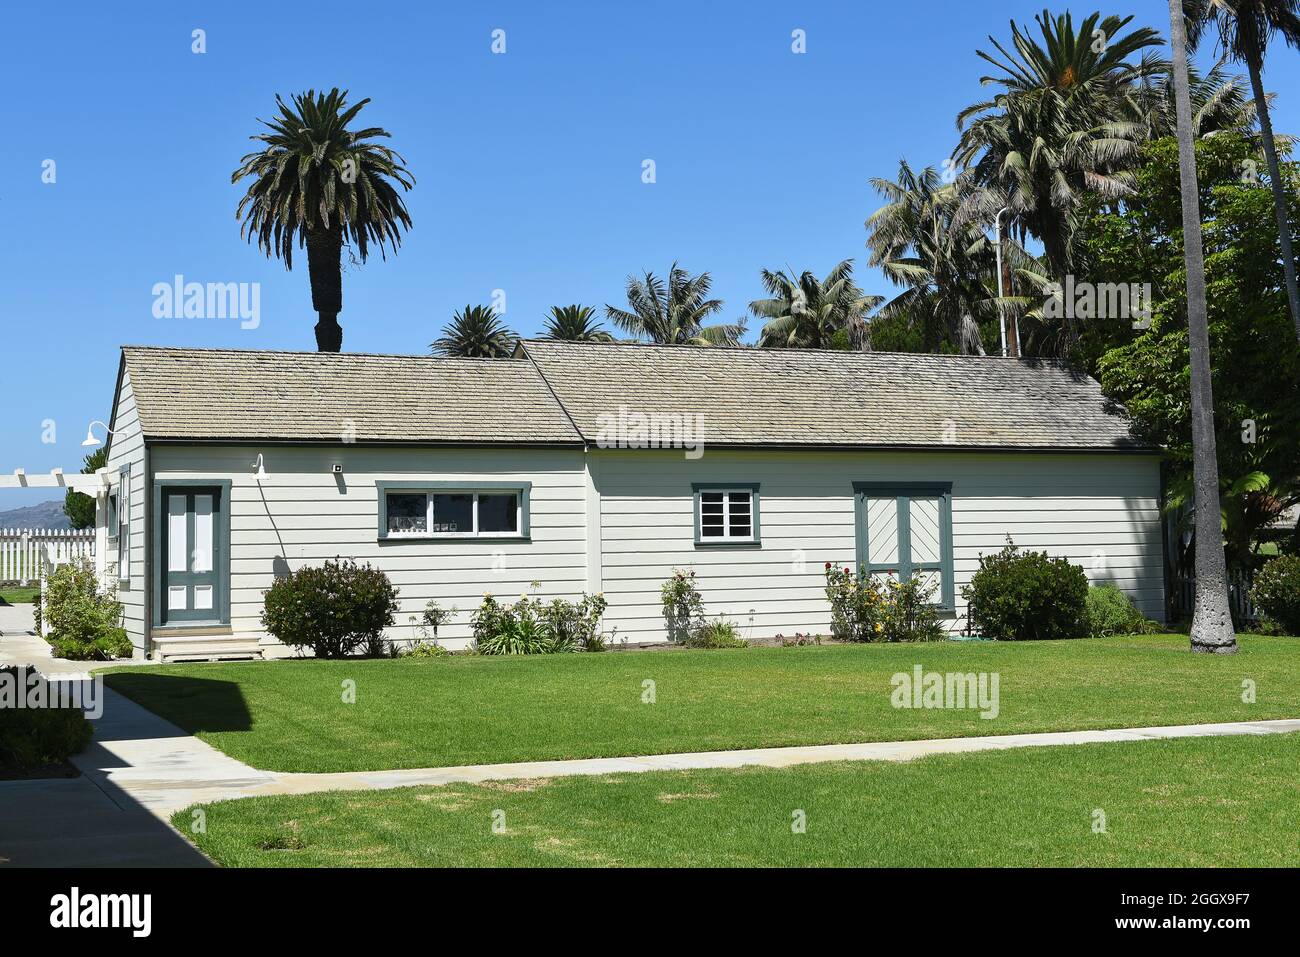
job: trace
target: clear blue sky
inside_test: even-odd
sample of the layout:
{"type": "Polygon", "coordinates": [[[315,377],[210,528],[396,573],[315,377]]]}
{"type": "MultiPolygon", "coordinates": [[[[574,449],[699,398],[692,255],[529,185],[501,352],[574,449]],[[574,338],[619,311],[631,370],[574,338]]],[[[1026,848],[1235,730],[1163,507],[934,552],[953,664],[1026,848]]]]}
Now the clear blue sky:
{"type": "MultiPolygon", "coordinates": [[[[7,9],[0,50],[7,133],[0,141],[0,322],[0,472],[79,468],[86,423],[107,418],[121,343],[296,349],[314,349],[305,256],[292,273],[241,240],[233,212],[242,190],[228,179],[277,94],[337,85],[373,99],[361,118],[390,130],[419,182],[407,200],[415,225],[396,257],[376,258],[344,276],[345,351],[423,352],[455,309],[505,289],[508,322],[521,333],[534,333],[551,304],[621,302],[626,274],[679,261],[693,271],[709,270],[731,321],[760,293],[760,267],[826,270],[843,257],[864,260],[864,220],[878,203],[867,178],[893,175],[901,155],[917,165],[941,165],[954,144],[956,111],[981,97],[979,48],[1043,8],[1036,2],[878,2],[412,3],[172,3],[21,3],[7,9]],[[154,319],[152,286],[179,273],[192,281],[261,283],[261,327],[244,331],[232,320],[154,319]],[[492,55],[491,31],[506,30],[507,53],[492,55]],[[807,33],[807,54],[791,53],[791,30],[807,33]],[[193,29],[206,30],[207,53],[191,53],[193,29]],[[645,158],[657,164],[657,183],[640,182],[645,158]],[[57,444],[41,443],[45,419],[57,423],[57,444]],[[40,181],[45,159],[57,161],[57,182],[40,181]]],[[[1278,93],[1275,126],[1299,133],[1300,55],[1279,46],[1268,63],[1267,86],[1278,93]]],[[[1164,0],[1125,0],[1105,12],[1132,12],[1167,34],[1164,0]]],[[[49,491],[0,491],[0,510],[49,498],[49,491]]],[[[868,291],[889,292],[881,277],[862,268],[868,291]]],[[[1078,20],[1094,7],[1072,6],[1078,20]]]]}

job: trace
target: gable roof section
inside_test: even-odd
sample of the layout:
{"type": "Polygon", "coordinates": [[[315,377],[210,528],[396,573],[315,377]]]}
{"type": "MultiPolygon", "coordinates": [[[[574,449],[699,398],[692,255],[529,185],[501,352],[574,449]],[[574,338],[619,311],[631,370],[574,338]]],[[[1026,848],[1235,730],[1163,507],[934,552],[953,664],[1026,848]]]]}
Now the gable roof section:
{"type": "Polygon", "coordinates": [[[476,444],[581,444],[581,438],[531,362],[346,353],[287,352],[124,346],[123,367],[129,376],[146,440],[341,442],[349,434],[359,443],[476,444]]]}
{"type": "Polygon", "coordinates": [[[1110,407],[1096,381],[1053,361],[993,357],[631,344],[574,343],[530,340],[522,344],[586,440],[600,445],[601,424],[621,411],[701,415],[705,447],[781,446],[788,447],[962,448],[1126,451],[1155,450],[1133,436],[1121,411],[1110,407]]]}

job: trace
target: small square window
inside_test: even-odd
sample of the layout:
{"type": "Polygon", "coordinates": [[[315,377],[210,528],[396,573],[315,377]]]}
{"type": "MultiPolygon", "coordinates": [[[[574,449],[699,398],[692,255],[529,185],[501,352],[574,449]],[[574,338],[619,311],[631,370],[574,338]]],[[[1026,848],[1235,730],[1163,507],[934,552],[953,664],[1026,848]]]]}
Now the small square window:
{"type": "Polygon", "coordinates": [[[757,544],[757,487],[751,488],[701,487],[696,486],[697,514],[697,543],[702,544],[757,544]]]}

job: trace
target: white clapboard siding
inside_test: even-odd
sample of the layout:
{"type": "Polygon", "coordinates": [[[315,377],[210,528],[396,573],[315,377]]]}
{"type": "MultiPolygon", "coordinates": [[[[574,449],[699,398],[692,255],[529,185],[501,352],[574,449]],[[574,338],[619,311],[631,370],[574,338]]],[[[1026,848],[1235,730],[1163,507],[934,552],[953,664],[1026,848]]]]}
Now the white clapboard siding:
{"type": "Polygon", "coordinates": [[[537,449],[382,449],[356,446],[290,448],[269,446],[262,448],[215,446],[157,446],[151,454],[155,480],[204,478],[231,481],[231,628],[236,636],[255,637],[268,657],[289,653],[262,629],[263,594],[278,573],[340,557],[369,563],[384,571],[399,590],[399,613],[387,636],[400,642],[417,636],[410,616],[418,616],[430,598],[459,612],[438,634],[453,647],[469,642],[470,616],[487,591],[512,601],[538,580],[538,597],[580,598],[587,580],[584,468],[581,450],[537,449]],[[378,485],[380,481],[480,482],[519,481],[530,482],[531,541],[453,540],[378,541],[378,485]],[[260,483],[253,478],[251,465],[261,451],[267,475],[260,483]],[[341,475],[331,473],[335,463],[342,465],[341,475]]]}
{"type": "Polygon", "coordinates": [[[0,529],[0,582],[17,582],[25,584],[40,579],[41,559],[46,556],[58,564],[94,555],[95,529],[69,530],[31,529],[0,529]]]}
{"type": "Polygon", "coordinates": [[[1093,582],[1109,581],[1124,589],[1150,618],[1163,619],[1163,561],[1161,549],[1158,458],[1147,455],[1087,454],[797,452],[791,451],[749,452],[708,450],[700,460],[688,461],[680,451],[609,451],[594,453],[593,473],[600,496],[600,581],[610,604],[607,624],[628,640],[656,640],[664,633],[659,587],[675,568],[694,569],[708,615],[727,615],[754,637],[829,630],[829,608],[824,595],[824,563],[855,564],[854,482],[952,482],[953,546],[959,624],[964,622],[965,604],[959,592],[976,571],[980,555],[998,551],[1009,533],[1017,544],[1077,562],[1093,582]],[[694,548],[693,482],[760,483],[761,548],[694,548]]]}

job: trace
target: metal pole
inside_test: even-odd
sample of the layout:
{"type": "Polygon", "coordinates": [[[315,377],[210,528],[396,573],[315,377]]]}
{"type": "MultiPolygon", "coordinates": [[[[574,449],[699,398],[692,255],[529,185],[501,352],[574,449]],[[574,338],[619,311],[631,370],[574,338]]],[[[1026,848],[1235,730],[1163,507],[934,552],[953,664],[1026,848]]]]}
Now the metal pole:
{"type": "MultiPolygon", "coordinates": [[[[1002,252],[1001,219],[1002,215],[1010,210],[1010,206],[1001,208],[995,219],[995,231],[997,286],[999,300],[1004,299],[1002,264],[1002,252]]],[[[1003,305],[999,302],[999,315],[1001,342],[1001,354],[1004,358],[1008,356],[1006,319],[1003,305]]]]}

